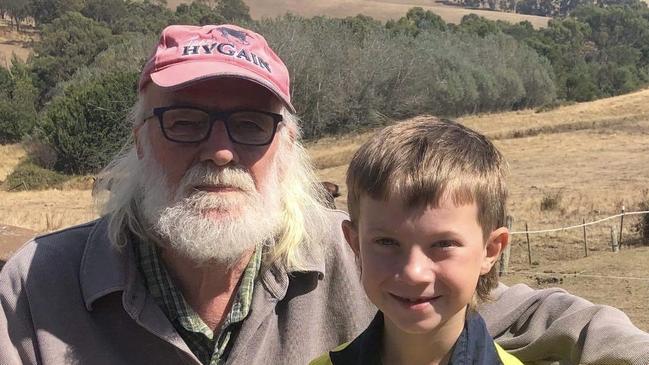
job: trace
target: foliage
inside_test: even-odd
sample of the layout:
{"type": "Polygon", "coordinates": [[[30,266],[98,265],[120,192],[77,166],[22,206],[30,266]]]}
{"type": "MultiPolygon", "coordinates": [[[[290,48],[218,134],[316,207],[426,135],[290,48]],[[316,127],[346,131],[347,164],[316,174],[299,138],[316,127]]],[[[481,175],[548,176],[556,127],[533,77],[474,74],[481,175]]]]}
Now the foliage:
{"type": "Polygon", "coordinates": [[[20,0],[26,3],[29,2],[30,15],[34,18],[37,24],[49,23],[62,16],[67,12],[79,12],[83,7],[84,0],[20,0]]]}
{"type": "Polygon", "coordinates": [[[176,21],[180,24],[190,24],[197,23],[201,25],[212,24],[218,24],[223,23],[227,20],[222,15],[218,13],[217,8],[204,2],[193,2],[189,4],[180,4],[176,9],[176,21]]]}
{"type": "MultiPolygon", "coordinates": [[[[649,214],[641,214],[639,221],[633,226],[634,230],[638,232],[641,238],[644,245],[649,245],[649,214]]],[[[649,190],[644,190],[643,192],[644,198],[639,205],[639,211],[649,211],[649,190]]]]}
{"type": "Polygon", "coordinates": [[[229,22],[242,21],[250,21],[251,19],[249,12],[249,7],[241,0],[219,0],[216,10],[222,16],[229,22]]]}
{"type": "Polygon", "coordinates": [[[420,31],[416,37],[409,33],[371,26],[358,28],[358,22],[323,18],[304,19],[293,16],[264,21],[259,24],[259,31],[267,37],[291,71],[293,83],[293,98],[304,122],[304,135],[311,139],[326,134],[339,133],[382,124],[388,118],[399,118],[424,113],[451,116],[467,113],[526,107],[545,104],[554,98],[554,89],[547,62],[541,59],[530,49],[521,45],[512,38],[502,34],[481,38],[474,35],[435,31],[420,31]],[[335,51],[331,49],[331,44],[336,44],[335,51]]]}
{"type": "Polygon", "coordinates": [[[31,12],[29,4],[24,0],[0,0],[0,13],[9,15],[16,28],[17,31],[20,31],[20,21],[29,16],[31,12]]]}
{"type": "Polygon", "coordinates": [[[125,117],[136,98],[137,73],[126,71],[112,70],[111,72],[99,73],[91,80],[70,85],[63,94],[57,96],[47,108],[43,119],[38,127],[40,139],[56,150],[57,160],[53,167],[58,171],[66,173],[92,173],[106,164],[122,146],[130,133],[130,126],[126,125],[125,117]]]}
{"type": "Polygon", "coordinates": [[[429,10],[424,11],[424,9],[420,7],[414,7],[409,10],[405,16],[396,21],[390,20],[387,22],[385,27],[395,33],[399,33],[412,36],[417,36],[420,32],[436,31],[447,31],[447,25],[443,19],[429,10]]]}
{"type": "Polygon", "coordinates": [[[36,45],[33,59],[32,68],[38,83],[41,95],[49,99],[48,91],[59,82],[69,79],[79,67],[90,64],[97,54],[108,48],[112,37],[110,29],[103,25],[76,12],[70,12],[55,20],[50,24],[44,26],[41,39],[36,45]]]}
{"type": "Polygon", "coordinates": [[[0,143],[14,143],[19,141],[32,130],[37,118],[36,106],[37,90],[32,83],[31,77],[25,65],[14,56],[11,69],[7,70],[0,68],[0,114],[0,143]]]}
{"type": "Polygon", "coordinates": [[[5,189],[14,191],[21,190],[37,190],[55,187],[60,184],[68,180],[71,177],[41,167],[28,160],[25,160],[16,166],[10,175],[6,179],[4,183],[5,189]]]}
{"type": "Polygon", "coordinates": [[[85,16],[98,22],[102,22],[112,27],[120,20],[128,16],[128,4],[123,0],[85,0],[85,4],[81,12],[85,16]]]}
{"type": "Polygon", "coordinates": [[[174,13],[163,4],[146,0],[142,2],[130,1],[126,0],[126,10],[127,16],[118,19],[111,27],[114,34],[122,34],[131,32],[148,35],[151,34],[158,34],[165,27],[170,24],[174,23],[174,13]]]}
{"type": "Polygon", "coordinates": [[[554,210],[559,208],[563,196],[561,190],[555,192],[546,192],[542,198],[540,205],[540,211],[554,210]]]}

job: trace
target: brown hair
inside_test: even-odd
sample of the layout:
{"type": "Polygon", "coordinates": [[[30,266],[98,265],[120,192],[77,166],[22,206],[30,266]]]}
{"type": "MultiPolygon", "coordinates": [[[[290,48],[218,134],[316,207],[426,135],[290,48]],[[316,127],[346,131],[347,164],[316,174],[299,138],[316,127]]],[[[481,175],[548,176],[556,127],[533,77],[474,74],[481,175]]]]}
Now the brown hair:
{"type": "MultiPolygon", "coordinates": [[[[405,207],[413,208],[431,205],[436,207],[445,196],[449,196],[456,205],[476,203],[478,210],[478,221],[482,229],[485,242],[493,230],[504,226],[507,191],[505,180],[507,165],[501,154],[485,136],[455,122],[431,117],[427,117],[398,123],[383,129],[361,146],[352,159],[347,172],[348,206],[352,224],[358,224],[360,199],[364,195],[380,200],[388,200],[393,193],[403,197],[405,207]]],[[[480,300],[485,300],[498,281],[495,265],[489,273],[481,276],[475,292],[480,300]]]]}

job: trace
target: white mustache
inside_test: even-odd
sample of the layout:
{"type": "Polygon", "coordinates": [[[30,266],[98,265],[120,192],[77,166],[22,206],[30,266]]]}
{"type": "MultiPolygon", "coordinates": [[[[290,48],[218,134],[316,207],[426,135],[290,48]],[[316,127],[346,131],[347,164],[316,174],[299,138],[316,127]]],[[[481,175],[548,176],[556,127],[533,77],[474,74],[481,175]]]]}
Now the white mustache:
{"type": "Polygon", "coordinates": [[[256,192],[256,187],[252,177],[245,169],[234,167],[217,168],[209,163],[200,163],[190,168],[180,182],[180,189],[176,190],[181,194],[188,195],[192,194],[197,186],[207,185],[208,186],[225,186],[240,189],[242,192],[250,194],[256,192]]]}

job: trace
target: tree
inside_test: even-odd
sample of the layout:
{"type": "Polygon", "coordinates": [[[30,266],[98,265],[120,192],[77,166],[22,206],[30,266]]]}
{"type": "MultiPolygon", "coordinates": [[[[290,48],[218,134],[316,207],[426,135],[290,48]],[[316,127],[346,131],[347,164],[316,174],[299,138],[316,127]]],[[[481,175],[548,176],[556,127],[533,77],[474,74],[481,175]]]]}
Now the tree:
{"type": "Polygon", "coordinates": [[[497,34],[501,32],[501,31],[496,22],[487,19],[479,16],[475,14],[469,14],[464,16],[463,16],[460,23],[459,30],[472,34],[475,34],[483,38],[489,34],[497,34]]]}
{"type": "Polygon", "coordinates": [[[222,16],[228,21],[250,21],[251,19],[249,11],[250,11],[249,7],[241,0],[219,0],[217,7],[218,13],[222,16]]]}
{"type": "Polygon", "coordinates": [[[37,89],[33,85],[28,71],[26,65],[19,60],[14,56],[12,60],[12,65],[10,71],[0,68],[0,79],[0,143],[14,143],[20,141],[23,137],[31,132],[35,124],[37,115],[36,108],[37,89]]]}
{"type": "Polygon", "coordinates": [[[112,27],[118,20],[127,16],[127,1],[123,0],[85,0],[85,5],[81,12],[85,16],[99,22],[103,22],[112,27]]]}
{"type": "Polygon", "coordinates": [[[82,10],[84,2],[84,0],[18,0],[25,2],[29,1],[30,14],[35,20],[38,25],[51,22],[55,19],[61,16],[67,12],[78,12],[82,10]]]}
{"type": "Polygon", "coordinates": [[[139,73],[128,71],[112,70],[103,73],[96,69],[96,76],[91,80],[69,85],[65,92],[55,98],[47,108],[38,127],[38,137],[56,151],[57,160],[53,167],[59,172],[80,174],[95,172],[106,164],[122,147],[131,131],[125,117],[137,98],[136,87],[139,73]]]}
{"type": "Polygon", "coordinates": [[[13,24],[16,28],[16,31],[20,31],[20,22],[25,18],[30,15],[30,8],[28,3],[24,0],[0,0],[0,8],[10,16],[13,24]]]}
{"type": "Polygon", "coordinates": [[[206,2],[201,2],[195,1],[189,4],[180,4],[176,9],[176,21],[180,24],[198,24],[202,25],[211,24],[218,24],[226,22],[225,17],[218,12],[215,5],[211,5],[206,2]]]}
{"type": "Polygon", "coordinates": [[[97,54],[108,48],[112,38],[111,30],[105,26],[76,12],[70,12],[44,26],[41,39],[35,46],[32,68],[39,82],[38,86],[46,100],[50,96],[46,94],[55,87],[57,83],[68,79],[79,67],[90,64],[97,54]]]}
{"type": "Polygon", "coordinates": [[[396,22],[391,20],[386,23],[386,28],[391,30],[396,33],[400,33],[415,36],[422,32],[435,31],[447,31],[447,25],[441,17],[430,11],[417,6],[409,10],[406,14],[406,16],[401,18],[396,22]]]}

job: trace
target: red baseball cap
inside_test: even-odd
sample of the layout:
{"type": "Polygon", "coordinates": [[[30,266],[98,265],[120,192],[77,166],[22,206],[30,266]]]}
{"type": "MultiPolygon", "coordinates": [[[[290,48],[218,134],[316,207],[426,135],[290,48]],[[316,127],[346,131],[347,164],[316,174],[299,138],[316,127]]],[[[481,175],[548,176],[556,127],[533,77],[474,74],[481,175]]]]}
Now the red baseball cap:
{"type": "Polygon", "coordinates": [[[199,26],[177,25],[169,26],[163,30],[158,44],[153,54],[144,67],[139,82],[139,90],[143,89],[150,80],[162,88],[181,88],[194,82],[217,77],[233,77],[252,81],[266,88],[278,97],[292,112],[296,112],[290,101],[290,83],[288,69],[262,36],[254,32],[235,25],[226,24],[199,26]]]}

